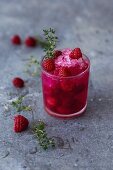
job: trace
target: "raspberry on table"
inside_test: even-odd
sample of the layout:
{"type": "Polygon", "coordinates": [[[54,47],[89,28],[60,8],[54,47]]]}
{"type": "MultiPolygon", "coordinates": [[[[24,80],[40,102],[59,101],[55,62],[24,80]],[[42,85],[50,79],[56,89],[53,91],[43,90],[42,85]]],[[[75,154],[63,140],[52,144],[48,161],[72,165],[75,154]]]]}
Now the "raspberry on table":
{"type": "Polygon", "coordinates": [[[27,129],[27,128],[29,124],[29,123],[28,119],[21,115],[16,115],[14,118],[14,130],[16,133],[21,132],[27,129]]]}
{"type": "Polygon", "coordinates": [[[16,45],[20,45],[21,43],[21,39],[19,35],[13,35],[13,37],[11,39],[12,44],[16,45]]]}
{"type": "Polygon", "coordinates": [[[15,77],[12,81],[13,85],[18,88],[20,88],[24,87],[24,80],[18,77],[15,77]]]}
{"type": "Polygon", "coordinates": [[[29,36],[25,39],[25,45],[28,47],[35,47],[37,44],[37,39],[35,37],[29,36]]]}

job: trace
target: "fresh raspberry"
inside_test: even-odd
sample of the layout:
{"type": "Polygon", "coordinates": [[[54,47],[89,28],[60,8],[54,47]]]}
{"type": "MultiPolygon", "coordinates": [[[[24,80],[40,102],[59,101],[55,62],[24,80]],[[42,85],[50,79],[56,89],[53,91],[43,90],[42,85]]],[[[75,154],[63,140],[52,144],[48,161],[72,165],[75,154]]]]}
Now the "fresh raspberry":
{"type": "Polygon", "coordinates": [[[67,91],[68,92],[73,90],[74,86],[73,82],[72,82],[69,80],[62,79],[60,83],[60,85],[63,91],[67,91]]]}
{"type": "Polygon", "coordinates": [[[44,59],[42,64],[44,69],[49,72],[54,70],[55,68],[55,64],[53,59],[49,58],[45,59],[44,59]]]}
{"type": "Polygon", "coordinates": [[[14,35],[11,39],[12,43],[15,45],[20,45],[21,43],[21,39],[19,35],[14,35]]]}
{"type": "Polygon", "coordinates": [[[74,76],[80,73],[81,72],[80,67],[79,65],[75,65],[75,67],[70,67],[69,69],[72,76],[74,76]]]}
{"type": "Polygon", "coordinates": [[[62,51],[58,50],[54,51],[54,58],[56,58],[61,55],[62,55],[62,51]]]}
{"type": "Polygon", "coordinates": [[[70,53],[69,57],[70,55],[70,58],[74,59],[78,59],[82,57],[82,53],[80,49],[81,48],[76,48],[70,53]]]}
{"type": "Polygon", "coordinates": [[[86,87],[84,84],[80,84],[76,86],[75,87],[75,94],[79,94],[78,95],[84,91],[85,91],[86,87]]]}
{"type": "Polygon", "coordinates": [[[15,87],[20,88],[24,87],[24,80],[20,79],[22,78],[17,77],[13,79],[12,82],[15,87]]]}
{"type": "Polygon", "coordinates": [[[61,67],[59,70],[59,76],[64,77],[70,76],[70,73],[67,67],[61,67]]]}
{"type": "Polygon", "coordinates": [[[37,45],[37,41],[35,37],[28,36],[25,40],[25,43],[27,47],[35,47],[37,45]]]}
{"type": "Polygon", "coordinates": [[[21,115],[16,115],[14,118],[14,131],[18,133],[18,132],[22,132],[22,131],[26,130],[29,124],[29,123],[28,119],[21,115]]]}
{"type": "Polygon", "coordinates": [[[55,98],[51,97],[47,97],[47,101],[46,99],[48,106],[52,107],[56,106],[57,102],[55,98]]]}
{"type": "Polygon", "coordinates": [[[60,106],[58,107],[57,108],[57,112],[61,114],[67,114],[65,115],[71,114],[71,110],[70,109],[65,107],[60,106]]]}
{"type": "Polygon", "coordinates": [[[58,76],[59,74],[59,68],[55,68],[54,73],[55,76],[58,76]]]}
{"type": "MultiPolygon", "coordinates": [[[[67,97],[69,98],[65,97],[66,98],[62,99],[61,104],[62,102],[61,106],[68,108],[71,108],[74,102],[74,98],[72,97],[67,97]]],[[[69,93],[68,92],[68,94],[69,94],[69,93]]]]}

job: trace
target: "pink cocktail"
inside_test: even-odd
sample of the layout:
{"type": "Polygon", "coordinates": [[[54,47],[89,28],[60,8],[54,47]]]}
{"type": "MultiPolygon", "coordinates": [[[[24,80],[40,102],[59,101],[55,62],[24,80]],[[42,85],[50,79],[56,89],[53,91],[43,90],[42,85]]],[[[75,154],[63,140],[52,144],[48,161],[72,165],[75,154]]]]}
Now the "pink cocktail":
{"type": "Polygon", "coordinates": [[[43,60],[42,63],[42,87],[43,91],[44,107],[48,114],[58,117],[63,118],[69,118],[81,115],[85,110],[87,105],[88,84],[89,77],[90,63],[89,59],[84,55],[82,53],[82,57],[81,57],[77,59],[70,58],[70,53],[73,51],[70,49],[65,49],[60,51],[63,53],[56,58],[54,58],[55,67],[54,71],[50,72],[47,72],[43,67],[43,60]],[[66,71],[67,72],[61,72],[62,68],[68,69],[66,71]]]}

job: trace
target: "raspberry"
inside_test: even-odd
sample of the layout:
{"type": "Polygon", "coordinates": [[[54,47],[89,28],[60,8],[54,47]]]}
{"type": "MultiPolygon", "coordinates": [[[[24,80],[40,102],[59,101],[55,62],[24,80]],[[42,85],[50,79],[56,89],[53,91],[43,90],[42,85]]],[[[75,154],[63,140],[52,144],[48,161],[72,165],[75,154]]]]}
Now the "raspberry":
{"type": "Polygon", "coordinates": [[[56,58],[61,55],[62,55],[62,52],[60,50],[56,50],[55,52],[54,50],[54,58],[56,58]]]}
{"type": "Polygon", "coordinates": [[[62,101],[62,104],[60,104],[64,107],[69,108],[73,105],[74,102],[73,97],[67,97],[69,98],[65,97],[62,101]]]}
{"type": "Polygon", "coordinates": [[[42,64],[44,69],[49,72],[54,70],[55,68],[55,64],[53,59],[49,58],[45,59],[44,59],[42,64]]]}
{"type": "Polygon", "coordinates": [[[76,48],[70,53],[69,57],[70,55],[70,58],[74,59],[78,59],[82,57],[82,53],[80,49],[81,48],[76,48]]]}
{"type": "Polygon", "coordinates": [[[65,107],[60,106],[57,108],[57,112],[61,114],[67,114],[65,115],[71,114],[71,110],[69,108],[65,108],[65,107]]]}
{"type": "Polygon", "coordinates": [[[68,92],[73,90],[74,86],[73,82],[72,82],[69,80],[62,79],[60,83],[60,85],[62,89],[63,90],[68,92]]]}
{"type": "Polygon", "coordinates": [[[69,69],[71,73],[72,76],[74,76],[80,73],[81,71],[79,65],[74,66],[76,67],[70,67],[69,69]]]}
{"type": "Polygon", "coordinates": [[[55,76],[58,76],[59,74],[59,68],[55,68],[54,73],[55,76]]]}
{"type": "Polygon", "coordinates": [[[61,67],[59,70],[59,76],[64,77],[70,76],[70,73],[67,67],[61,67]]]}
{"type": "Polygon", "coordinates": [[[24,87],[24,80],[20,79],[22,78],[17,77],[13,79],[12,82],[15,87],[20,88],[24,87]]]}
{"type": "Polygon", "coordinates": [[[29,124],[29,123],[28,119],[21,115],[16,115],[14,118],[14,131],[18,133],[18,132],[22,132],[22,131],[26,130],[29,124]]]}
{"type": "Polygon", "coordinates": [[[46,99],[48,106],[52,107],[56,106],[57,102],[55,98],[51,97],[47,97],[47,101],[46,99]]]}
{"type": "Polygon", "coordinates": [[[27,47],[35,47],[37,44],[37,42],[36,38],[29,36],[25,39],[25,43],[27,47]]]}
{"type": "Polygon", "coordinates": [[[12,44],[16,45],[20,45],[21,43],[21,39],[19,35],[15,35],[11,38],[12,44]]]}
{"type": "Polygon", "coordinates": [[[86,88],[84,84],[81,84],[75,87],[75,94],[79,94],[83,92],[85,89],[86,88]]]}

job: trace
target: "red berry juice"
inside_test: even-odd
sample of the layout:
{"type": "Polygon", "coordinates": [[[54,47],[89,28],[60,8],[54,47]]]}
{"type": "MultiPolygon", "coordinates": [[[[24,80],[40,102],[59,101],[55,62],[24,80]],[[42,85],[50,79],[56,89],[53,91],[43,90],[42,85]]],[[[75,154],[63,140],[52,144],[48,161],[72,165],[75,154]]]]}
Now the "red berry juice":
{"type": "Polygon", "coordinates": [[[54,72],[48,72],[42,68],[42,87],[43,91],[44,107],[48,114],[49,114],[56,117],[63,118],[68,118],[75,117],[80,115],[85,111],[87,104],[88,84],[89,78],[90,62],[88,58],[84,55],[78,60],[74,59],[70,59],[69,56],[71,49],[64,49],[66,50],[62,50],[62,55],[61,55],[55,59],[55,68],[54,72]],[[62,67],[67,67],[72,75],[66,77],[60,76],[59,75],[59,69],[62,67]]]}

